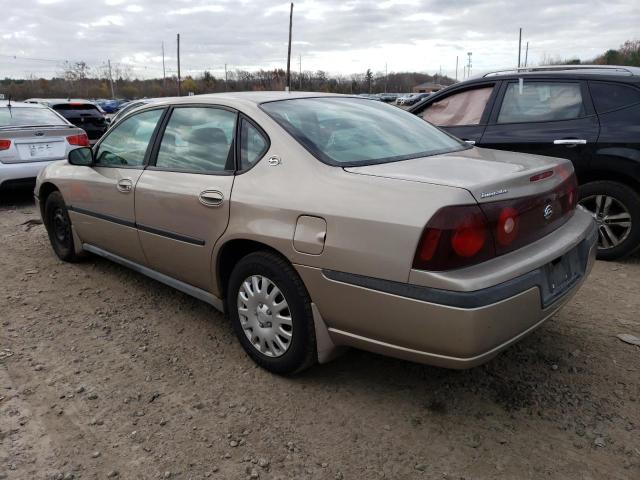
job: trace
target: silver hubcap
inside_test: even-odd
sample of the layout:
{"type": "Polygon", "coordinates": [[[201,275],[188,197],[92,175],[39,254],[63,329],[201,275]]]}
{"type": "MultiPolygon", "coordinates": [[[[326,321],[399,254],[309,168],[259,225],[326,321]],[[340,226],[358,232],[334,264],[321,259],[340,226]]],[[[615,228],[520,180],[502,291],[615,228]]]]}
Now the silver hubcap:
{"type": "Polygon", "coordinates": [[[267,276],[255,275],[245,279],[241,285],[237,297],[237,305],[240,322],[246,336],[256,350],[269,357],[278,357],[284,354],[290,346],[293,332],[291,313],[287,301],[278,287],[267,276]]]}
{"type": "Polygon", "coordinates": [[[590,211],[597,224],[599,235],[598,247],[603,250],[612,248],[617,246],[626,240],[630,233],[632,228],[631,215],[623,204],[613,197],[605,195],[594,195],[581,199],[580,204],[590,211]]]}

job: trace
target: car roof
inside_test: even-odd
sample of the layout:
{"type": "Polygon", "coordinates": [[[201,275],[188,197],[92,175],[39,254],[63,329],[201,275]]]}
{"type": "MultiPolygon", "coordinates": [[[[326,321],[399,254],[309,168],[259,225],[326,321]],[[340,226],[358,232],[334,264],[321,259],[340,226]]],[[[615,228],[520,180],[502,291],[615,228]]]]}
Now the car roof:
{"type": "MultiPolygon", "coordinates": [[[[11,107],[28,108],[47,108],[45,105],[34,103],[19,102],[11,101],[11,107]]],[[[0,100],[0,107],[7,107],[10,101],[6,100],[0,100]]]]}
{"type": "Polygon", "coordinates": [[[273,91],[247,91],[243,92],[230,92],[196,95],[180,97],[169,97],[166,99],[159,99],[153,104],[173,104],[201,102],[207,103],[209,102],[214,103],[220,100],[237,101],[244,103],[249,103],[257,105],[263,103],[275,101],[305,98],[330,97],[359,98],[357,95],[345,95],[315,92],[295,92],[273,91]]]}
{"type": "Polygon", "coordinates": [[[30,98],[25,101],[28,102],[32,102],[41,103],[49,105],[55,105],[76,103],[87,104],[95,105],[95,102],[88,100],[84,99],[68,98],[30,98]]]}

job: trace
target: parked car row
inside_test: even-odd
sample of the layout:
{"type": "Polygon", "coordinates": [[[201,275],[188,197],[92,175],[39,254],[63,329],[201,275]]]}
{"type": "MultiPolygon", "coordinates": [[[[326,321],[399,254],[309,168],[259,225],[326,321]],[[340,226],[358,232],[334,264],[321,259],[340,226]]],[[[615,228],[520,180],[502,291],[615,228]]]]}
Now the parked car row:
{"type": "Polygon", "coordinates": [[[592,216],[577,207],[575,175],[569,160],[473,147],[402,109],[358,97],[296,92],[244,92],[176,98],[147,103],[124,114],[93,148],[71,150],[68,160],[52,163],[39,174],[35,192],[53,249],[60,259],[73,262],[90,253],[115,261],[205,301],[228,313],[241,345],[255,362],[274,373],[293,373],[336,356],[341,347],[350,346],[414,361],[462,369],[483,363],[543,323],[568,301],[589,273],[595,257],[597,234],[592,216]]]}
{"type": "Polygon", "coordinates": [[[480,147],[545,155],[569,160],[573,163],[580,188],[580,204],[591,212],[598,226],[599,236],[598,258],[616,259],[634,252],[640,245],[640,67],[597,66],[567,66],[532,68],[491,73],[453,85],[430,96],[413,107],[410,111],[461,139],[480,147]]]}

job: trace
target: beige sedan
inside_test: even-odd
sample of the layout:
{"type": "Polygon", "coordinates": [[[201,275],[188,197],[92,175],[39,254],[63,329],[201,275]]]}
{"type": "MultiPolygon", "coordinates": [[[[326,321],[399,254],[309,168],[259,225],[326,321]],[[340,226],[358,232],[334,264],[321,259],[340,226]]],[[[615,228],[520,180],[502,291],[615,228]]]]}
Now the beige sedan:
{"type": "Polygon", "coordinates": [[[35,191],[54,251],[63,260],[76,261],[90,253],[108,258],[209,303],[227,313],[243,347],[258,364],[276,373],[291,373],[330,359],[346,345],[400,358],[452,368],[467,368],[484,362],[546,321],[574,294],[592,267],[597,236],[592,216],[576,206],[576,185],[572,165],[565,160],[474,148],[400,109],[363,98],[306,93],[246,92],[168,99],[136,109],[114,124],[95,147],[74,150],[67,159],[50,165],[39,176],[35,191]]]}

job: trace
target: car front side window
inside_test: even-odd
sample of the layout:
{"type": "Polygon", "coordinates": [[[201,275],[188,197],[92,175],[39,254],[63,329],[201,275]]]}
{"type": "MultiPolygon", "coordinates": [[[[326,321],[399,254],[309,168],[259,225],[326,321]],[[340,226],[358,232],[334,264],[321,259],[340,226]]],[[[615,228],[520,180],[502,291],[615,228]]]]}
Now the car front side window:
{"type": "Polygon", "coordinates": [[[501,124],[506,123],[521,123],[568,120],[579,118],[585,116],[585,110],[582,95],[582,89],[580,83],[550,82],[521,82],[508,84],[500,110],[497,122],[501,124]]]}
{"type": "Polygon", "coordinates": [[[232,146],[234,137],[237,113],[222,108],[204,107],[181,107],[174,110],[164,132],[158,153],[155,168],[159,169],[200,173],[218,173],[233,170],[232,146]]]}
{"type": "Polygon", "coordinates": [[[163,109],[154,109],[131,116],[111,130],[99,145],[95,155],[97,166],[130,167],[138,167],[143,166],[146,152],[151,138],[158,122],[163,113],[163,109]]]}

